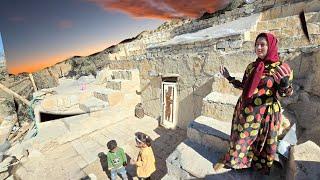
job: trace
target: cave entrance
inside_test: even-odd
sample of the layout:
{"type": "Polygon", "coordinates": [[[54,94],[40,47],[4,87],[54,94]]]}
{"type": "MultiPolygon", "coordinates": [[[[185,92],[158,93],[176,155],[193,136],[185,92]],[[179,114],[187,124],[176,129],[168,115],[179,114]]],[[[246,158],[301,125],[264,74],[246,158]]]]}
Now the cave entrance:
{"type": "Polygon", "coordinates": [[[40,122],[45,122],[55,120],[64,118],[74,116],[80,115],[85,113],[73,114],[68,114],[64,115],[52,114],[48,113],[40,112],[40,122]]]}

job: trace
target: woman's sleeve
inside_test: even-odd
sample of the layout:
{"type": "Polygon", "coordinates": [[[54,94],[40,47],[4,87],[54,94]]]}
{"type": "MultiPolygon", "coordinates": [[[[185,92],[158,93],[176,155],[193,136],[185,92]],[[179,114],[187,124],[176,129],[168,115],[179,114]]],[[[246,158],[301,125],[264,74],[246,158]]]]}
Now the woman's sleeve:
{"type": "Polygon", "coordinates": [[[293,70],[291,70],[290,76],[283,77],[280,81],[280,84],[278,86],[278,94],[282,97],[287,97],[292,95],[293,93],[293,88],[292,84],[293,78],[293,70]]]}
{"type": "Polygon", "coordinates": [[[250,63],[247,67],[243,76],[243,77],[242,81],[235,79],[235,77],[231,77],[231,76],[227,78],[229,82],[230,83],[236,88],[240,89],[242,90],[246,81],[246,80],[251,72],[253,68],[253,63],[250,63]]]}

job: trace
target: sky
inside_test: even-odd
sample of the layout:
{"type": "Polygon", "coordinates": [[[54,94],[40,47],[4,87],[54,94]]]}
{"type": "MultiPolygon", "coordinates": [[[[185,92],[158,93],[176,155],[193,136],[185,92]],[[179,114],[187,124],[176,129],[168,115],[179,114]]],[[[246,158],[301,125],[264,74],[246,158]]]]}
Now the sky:
{"type": "Polygon", "coordinates": [[[152,30],[156,28],[166,21],[176,18],[195,18],[200,16],[205,12],[213,12],[224,7],[228,4],[229,0],[182,0],[178,1],[174,0],[27,0],[0,0],[0,31],[2,36],[3,48],[5,52],[7,68],[9,73],[16,74],[22,72],[33,72],[46,67],[53,65],[70,57],[75,56],[86,56],[103,50],[112,45],[116,44],[122,40],[134,37],[144,30],[152,30]]]}

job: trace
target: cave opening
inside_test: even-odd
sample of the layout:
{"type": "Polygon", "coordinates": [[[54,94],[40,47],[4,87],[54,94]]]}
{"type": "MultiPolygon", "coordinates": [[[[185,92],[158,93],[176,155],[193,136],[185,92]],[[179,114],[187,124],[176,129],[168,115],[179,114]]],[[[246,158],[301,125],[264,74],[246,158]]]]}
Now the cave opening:
{"type": "Polygon", "coordinates": [[[48,113],[40,112],[40,122],[45,122],[55,120],[64,118],[69,117],[76,116],[84,113],[76,114],[68,114],[64,115],[52,114],[48,113]]]}

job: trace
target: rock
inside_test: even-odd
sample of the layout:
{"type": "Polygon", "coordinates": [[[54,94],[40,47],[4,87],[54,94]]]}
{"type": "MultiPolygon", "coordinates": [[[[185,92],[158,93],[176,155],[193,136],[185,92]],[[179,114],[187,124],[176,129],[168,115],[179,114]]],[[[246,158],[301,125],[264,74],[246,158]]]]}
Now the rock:
{"type": "Polygon", "coordinates": [[[320,164],[320,148],[318,145],[311,141],[307,141],[307,142],[292,147],[291,150],[290,154],[290,158],[287,171],[287,179],[305,180],[306,179],[319,179],[320,177],[320,170],[319,172],[320,164]]]}
{"type": "Polygon", "coordinates": [[[112,79],[119,79],[128,80],[132,80],[132,75],[131,71],[127,70],[113,70],[112,73],[112,79]]]}
{"type": "Polygon", "coordinates": [[[230,48],[238,49],[241,48],[242,44],[242,41],[238,40],[234,41],[232,41],[228,44],[230,44],[230,48]]]}
{"type": "Polygon", "coordinates": [[[5,66],[1,66],[0,64],[0,81],[1,81],[5,80],[8,76],[8,73],[5,66]]]}
{"type": "Polygon", "coordinates": [[[180,180],[174,176],[171,176],[167,174],[160,180],[180,180]]]}
{"type": "Polygon", "coordinates": [[[211,92],[210,94],[206,96],[203,100],[202,113],[202,115],[214,118],[215,119],[223,121],[232,121],[232,117],[234,112],[234,108],[236,103],[238,99],[238,97],[233,95],[216,92],[211,92]]]}
{"type": "MultiPolygon", "coordinates": [[[[219,180],[223,179],[230,180],[235,180],[233,179],[242,180],[253,180],[265,178],[261,174],[250,169],[244,170],[240,173],[234,170],[223,168],[218,171],[213,171],[213,166],[221,157],[225,153],[219,153],[212,149],[205,148],[197,143],[193,143],[187,140],[178,145],[175,151],[168,157],[166,161],[168,169],[168,175],[178,179],[198,179],[219,180]]],[[[274,167],[271,171],[270,176],[267,176],[267,179],[279,180],[284,178],[281,169],[274,167]]]]}
{"type": "Polygon", "coordinates": [[[222,42],[218,42],[217,45],[217,49],[224,49],[229,47],[229,45],[227,41],[220,41],[222,42]]]}
{"type": "Polygon", "coordinates": [[[200,116],[197,118],[189,124],[187,132],[187,135],[190,141],[193,142],[203,145],[205,147],[210,148],[215,150],[215,152],[224,152],[226,151],[228,147],[228,143],[231,127],[231,122],[225,122],[221,121],[208,117],[202,116],[200,116]]]}
{"type": "Polygon", "coordinates": [[[49,68],[45,68],[47,69],[44,69],[35,73],[33,73],[34,80],[36,85],[38,89],[50,88],[58,86],[58,77],[53,74],[49,68]]]}
{"type": "Polygon", "coordinates": [[[11,147],[11,143],[7,140],[6,140],[1,144],[0,145],[0,152],[4,153],[5,151],[11,147]]]}
{"type": "Polygon", "coordinates": [[[11,163],[17,158],[10,156],[6,158],[0,163],[0,173],[7,171],[8,171],[8,168],[11,163]]]}

